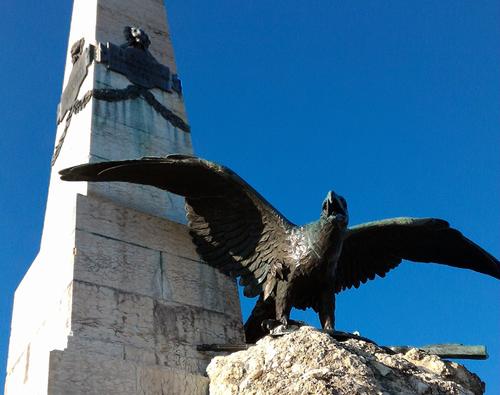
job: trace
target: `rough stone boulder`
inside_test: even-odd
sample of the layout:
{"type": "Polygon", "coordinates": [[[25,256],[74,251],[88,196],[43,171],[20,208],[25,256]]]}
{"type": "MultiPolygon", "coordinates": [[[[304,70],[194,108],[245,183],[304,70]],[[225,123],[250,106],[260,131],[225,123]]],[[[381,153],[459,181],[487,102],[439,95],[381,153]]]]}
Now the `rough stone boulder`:
{"type": "Polygon", "coordinates": [[[412,349],[405,353],[396,354],[370,343],[352,339],[340,343],[327,335],[311,327],[303,327],[297,331],[281,337],[265,337],[247,350],[213,358],[207,369],[210,380],[210,395],[246,394],[319,394],[351,395],[356,394],[431,394],[435,395],[470,394],[483,394],[484,385],[479,378],[457,363],[446,361],[417,349],[412,349]]]}

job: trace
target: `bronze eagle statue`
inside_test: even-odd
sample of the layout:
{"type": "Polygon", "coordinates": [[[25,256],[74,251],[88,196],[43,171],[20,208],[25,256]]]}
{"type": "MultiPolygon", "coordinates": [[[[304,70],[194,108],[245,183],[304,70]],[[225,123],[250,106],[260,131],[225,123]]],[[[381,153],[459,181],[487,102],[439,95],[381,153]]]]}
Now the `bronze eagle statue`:
{"type": "Polygon", "coordinates": [[[71,181],[119,181],[153,186],[185,197],[185,203],[190,234],[200,256],[204,262],[233,277],[238,277],[247,297],[260,296],[245,326],[246,342],[254,342],[266,334],[266,330],[278,325],[288,326],[290,312],[293,307],[300,309],[312,308],[318,313],[323,329],[334,331],[335,295],[343,290],[360,285],[378,276],[383,277],[403,260],[419,262],[433,262],[476,271],[500,279],[500,264],[498,260],[441,219],[431,218],[395,218],[366,223],[349,228],[347,201],[341,196],[330,190],[323,202],[319,221],[299,226],[289,221],[253,188],[235,173],[224,166],[193,156],[175,154],[160,158],[145,158],[137,160],[115,161],[80,165],[60,171],[61,179],[71,181]]]}

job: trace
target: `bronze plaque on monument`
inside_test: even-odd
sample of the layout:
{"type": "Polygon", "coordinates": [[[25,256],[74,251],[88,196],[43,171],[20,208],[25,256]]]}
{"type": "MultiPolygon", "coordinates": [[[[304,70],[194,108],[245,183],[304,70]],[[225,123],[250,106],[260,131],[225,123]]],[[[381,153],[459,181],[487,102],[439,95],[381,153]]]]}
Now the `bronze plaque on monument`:
{"type": "Polygon", "coordinates": [[[156,88],[166,91],[172,91],[172,86],[169,68],[161,64],[146,50],[129,46],[125,48],[109,43],[99,45],[99,62],[105,64],[107,68],[124,75],[133,83],[147,89],[156,88]]]}

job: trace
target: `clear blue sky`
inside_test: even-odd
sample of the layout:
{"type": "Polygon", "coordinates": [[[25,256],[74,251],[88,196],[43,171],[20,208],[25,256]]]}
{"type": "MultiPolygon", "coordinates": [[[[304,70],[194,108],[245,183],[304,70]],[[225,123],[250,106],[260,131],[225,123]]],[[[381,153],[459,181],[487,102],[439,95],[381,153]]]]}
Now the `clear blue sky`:
{"type": "MultiPolygon", "coordinates": [[[[445,219],[499,258],[500,254],[500,2],[491,0],[390,1],[285,0],[223,1],[170,0],[167,7],[197,155],[228,165],[241,175],[296,224],[317,219],[326,190],[333,189],[348,199],[352,224],[394,216],[433,216],[445,219]]],[[[60,97],[72,2],[4,1],[0,3],[3,37],[0,53],[1,92],[0,97],[0,153],[4,164],[0,168],[0,269],[2,284],[0,291],[0,366],[5,368],[13,292],[39,250],[51,157],[54,143],[56,107],[60,97]]],[[[337,329],[356,330],[384,345],[457,342],[488,345],[490,360],[465,363],[488,383],[488,394],[500,394],[500,283],[481,274],[434,265],[405,263],[386,277],[340,295],[337,302],[337,329]]],[[[315,315],[309,312],[294,316],[318,324],[315,315]]],[[[248,316],[252,301],[243,300],[243,313],[248,316]]],[[[0,373],[0,389],[5,375],[0,373]]]]}

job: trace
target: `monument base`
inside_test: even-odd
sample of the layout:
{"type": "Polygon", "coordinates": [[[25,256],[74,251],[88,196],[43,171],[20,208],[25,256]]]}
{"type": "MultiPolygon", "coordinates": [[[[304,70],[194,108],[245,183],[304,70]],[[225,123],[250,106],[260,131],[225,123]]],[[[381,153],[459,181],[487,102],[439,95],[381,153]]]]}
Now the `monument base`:
{"type": "Polygon", "coordinates": [[[48,390],[48,394],[107,394],[111,395],[136,394],[181,394],[204,395],[208,393],[208,378],[200,374],[191,374],[181,370],[155,364],[145,363],[139,363],[122,358],[118,355],[113,358],[98,352],[89,352],[70,345],[68,349],[61,351],[51,351],[50,356],[48,390]]]}
{"type": "Polygon", "coordinates": [[[480,395],[484,393],[485,386],[478,376],[456,363],[447,361],[418,349],[412,348],[402,352],[395,353],[364,340],[352,338],[345,341],[337,341],[329,335],[311,327],[304,326],[299,329],[283,336],[277,337],[266,336],[248,349],[225,356],[218,356],[213,359],[207,370],[210,381],[210,395],[263,394],[275,395],[288,394],[343,395],[362,394],[463,394],[480,395]]]}
{"type": "Polygon", "coordinates": [[[203,343],[240,343],[244,341],[240,310],[235,281],[200,262],[185,226],[165,219],[120,206],[97,196],[77,195],[72,251],[41,251],[16,292],[6,387],[6,394],[53,394],[104,393],[109,394],[164,393],[206,393],[208,380],[203,376],[211,357],[197,351],[196,346],[203,343]]]}

